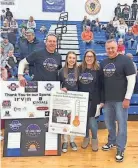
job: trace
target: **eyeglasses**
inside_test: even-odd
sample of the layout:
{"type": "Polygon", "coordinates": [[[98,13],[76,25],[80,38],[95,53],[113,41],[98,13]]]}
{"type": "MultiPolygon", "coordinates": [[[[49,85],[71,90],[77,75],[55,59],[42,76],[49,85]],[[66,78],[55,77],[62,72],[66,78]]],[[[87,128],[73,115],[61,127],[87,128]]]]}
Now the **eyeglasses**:
{"type": "Polygon", "coordinates": [[[29,34],[25,33],[25,34],[27,37],[31,37],[32,35],[33,34],[29,34]]]}
{"type": "Polygon", "coordinates": [[[95,56],[91,55],[87,55],[86,57],[89,58],[93,58],[95,56]]]}

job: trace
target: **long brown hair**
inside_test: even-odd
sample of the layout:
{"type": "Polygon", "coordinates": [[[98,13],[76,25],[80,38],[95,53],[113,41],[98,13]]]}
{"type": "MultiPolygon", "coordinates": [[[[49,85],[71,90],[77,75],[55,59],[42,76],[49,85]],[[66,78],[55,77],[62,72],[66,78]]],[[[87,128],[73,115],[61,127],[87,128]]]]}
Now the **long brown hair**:
{"type": "Polygon", "coordinates": [[[77,56],[75,52],[71,51],[69,51],[66,56],[65,64],[63,68],[64,68],[64,77],[67,78],[68,72],[68,58],[69,54],[74,54],[76,57],[76,62],[73,67],[74,69],[75,75],[75,79],[79,78],[78,77],[78,73],[77,64],[77,56]]]}
{"type": "Polygon", "coordinates": [[[80,65],[82,69],[82,71],[86,71],[84,70],[88,67],[87,66],[85,59],[88,52],[91,52],[94,56],[94,61],[91,69],[94,70],[99,70],[99,68],[100,68],[96,58],[96,55],[94,51],[90,49],[88,51],[87,49],[84,55],[84,58],[82,64],[80,65]]]}

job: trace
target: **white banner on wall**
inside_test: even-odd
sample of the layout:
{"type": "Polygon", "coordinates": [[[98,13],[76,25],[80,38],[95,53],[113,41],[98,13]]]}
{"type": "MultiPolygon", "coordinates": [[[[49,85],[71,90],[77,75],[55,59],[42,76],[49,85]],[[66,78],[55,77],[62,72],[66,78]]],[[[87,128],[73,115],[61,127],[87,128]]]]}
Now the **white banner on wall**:
{"type": "Polygon", "coordinates": [[[49,132],[53,133],[66,134],[82,136],[85,136],[86,130],[87,117],[88,101],[89,93],[79,92],[74,92],[68,91],[67,93],[60,91],[52,91],[51,96],[50,105],[50,109],[49,128],[49,132]]]}
{"type": "Polygon", "coordinates": [[[24,87],[22,87],[20,86],[18,81],[1,81],[1,118],[3,119],[7,119],[26,118],[43,118],[47,116],[49,116],[51,90],[59,90],[60,88],[60,83],[58,82],[53,82],[47,81],[49,82],[43,81],[45,82],[39,81],[40,82],[31,81],[24,87]]]}
{"type": "Polygon", "coordinates": [[[17,0],[0,0],[0,4],[6,6],[10,6],[15,5],[15,1],[17,0]]]}

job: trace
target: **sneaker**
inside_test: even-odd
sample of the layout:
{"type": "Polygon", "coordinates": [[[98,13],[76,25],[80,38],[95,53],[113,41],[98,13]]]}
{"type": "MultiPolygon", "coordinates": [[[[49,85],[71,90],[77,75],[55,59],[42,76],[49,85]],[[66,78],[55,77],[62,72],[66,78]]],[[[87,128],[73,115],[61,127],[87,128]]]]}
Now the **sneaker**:
{"type": "Polygon", "coordinates": [[[83,140],[81,148],[82,147],[84,149],[88,147],[90,140],[90,138],[86,138],[86,136],[83,140]]]}
{"type": "Polygon", "coordinates": [[[98,139],[92,139],[92,151],[97,152],[98,150],[98,139]]]}
{"type": "Polygon", "coordinates": [[[109,151],[111,148],[116,147],[114,144],[109,144],[107,143],[106,145],[102,146],[102,150],[105,151],[109,151]]]}
{"type": "Polygon", "coordinates": [[[75,142],[70,142],[70,145],[73,151],[77,151],[77,146],[75,142]]]}
{"type": "Polygon", "coordinates": [[[66,153],[68,149],[68,143],[66,142],[65,141],[62,145],[62,152],[66,153]]]}
{"type": "Polygon", "coordinates": [[[124,152],[118,151],[117,150],[116,159],[117,162],[122,162],[124,158],[124,152]]]}
{"type": "Polygon", "coordinates": [[[5,138],[3,136],[0,136],[0,141],[1,141],[5,138]]]}

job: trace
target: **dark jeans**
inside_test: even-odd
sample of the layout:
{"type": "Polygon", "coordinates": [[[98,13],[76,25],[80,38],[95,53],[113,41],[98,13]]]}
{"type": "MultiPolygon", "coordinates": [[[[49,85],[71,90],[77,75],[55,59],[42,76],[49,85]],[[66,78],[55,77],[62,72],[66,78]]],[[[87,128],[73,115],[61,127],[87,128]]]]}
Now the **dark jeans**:
{"type": "Polygon", "coordinates": [[[114,33],[107,33],[106,31],[106,36],[107,40],[110,39],[116,38],[115,37],[114,33]]]}
{"type": "Polygon", "coordinates": [[[10,69],[9,70],[11,74],[11,76],[12,76],[16,77],[18,72],[18,69],[16,65],[15,67],[14,67],[10,69]]]}
{"type": "Polygon", "coordinates": [[[128,49],[137,49],[137,41],[136,40],[132,41],[133,40],[130,40],[126,41],[127,46],[128,44],[128,49]]]}
{"type": "Polygon", "coordinates": [[[129,14],[124,14],[124,17],[123,15],[124,20],[128,20],[129,18],[129,14]]]}
{"type": "Polygon", "coordinates": [[[137,10],[132,10],[132,19],[136,20],[137,12],[137,10]]]}

